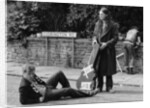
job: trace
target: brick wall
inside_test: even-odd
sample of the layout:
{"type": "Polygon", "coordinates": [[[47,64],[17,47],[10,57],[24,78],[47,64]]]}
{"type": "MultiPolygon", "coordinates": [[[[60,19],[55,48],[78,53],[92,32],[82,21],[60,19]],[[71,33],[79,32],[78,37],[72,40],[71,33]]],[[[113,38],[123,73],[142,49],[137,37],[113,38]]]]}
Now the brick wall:
{"type": "MultiPolygon", "coordinates": [[[[86,65],[87,62],[89,58],[91,50],[92,50],[91,41],[91,39],[81,39],[61,38],[48,38],[50,39],[42,38],[30,38],[29,41],[28,47],[27,49],[23,48],[21,44],[18,42],[16,42],[8,43],[7,48],[7,61],[11,61],[15,62],[24,63],[26,62],[27,58],[34,61],[40,65],[56,66],[71,67],[77,68],[81,68],[86,65]]],[[[136,67],[135,70],[137,72],[143,73],[143,47],[142,47],[137,51],[136,55],[135,66],[136,67]]],[[[117,55],[123,52],[123,46],[122,42],[118,42],[116,46],[116,51],[117,55]]],[[[118,59],[118,60],[123,70],[124,64],[124,58],[123,56],[119,58],[118,59]]]]}

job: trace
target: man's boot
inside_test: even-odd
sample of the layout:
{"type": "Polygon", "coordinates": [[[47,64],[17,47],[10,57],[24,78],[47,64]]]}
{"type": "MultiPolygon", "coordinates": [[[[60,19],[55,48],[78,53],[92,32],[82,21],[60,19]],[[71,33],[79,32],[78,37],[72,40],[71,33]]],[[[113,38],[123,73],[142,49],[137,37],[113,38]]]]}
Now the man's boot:
{"type": "Polygon", "coordinates": [[[127,74],[130,74],[130,68],[129,67],[125,70],[127,70],[127,74]]]}
{"type": "Polygon", "coordinates": [[[130,74],[134,74],[133,69],[134,68],[130,68],[130,74]]]}

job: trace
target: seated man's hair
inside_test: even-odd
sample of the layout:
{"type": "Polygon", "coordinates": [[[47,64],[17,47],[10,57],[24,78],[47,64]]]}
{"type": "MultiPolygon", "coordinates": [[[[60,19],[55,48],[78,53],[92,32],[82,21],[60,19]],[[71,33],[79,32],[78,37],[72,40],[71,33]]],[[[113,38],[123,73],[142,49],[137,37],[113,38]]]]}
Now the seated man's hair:
{"type": "Polygon", "coordinates": [[[23,73],[25,73],[35,70],[35,66],[31,64],[25,64],[23,67],[23,73]]]}

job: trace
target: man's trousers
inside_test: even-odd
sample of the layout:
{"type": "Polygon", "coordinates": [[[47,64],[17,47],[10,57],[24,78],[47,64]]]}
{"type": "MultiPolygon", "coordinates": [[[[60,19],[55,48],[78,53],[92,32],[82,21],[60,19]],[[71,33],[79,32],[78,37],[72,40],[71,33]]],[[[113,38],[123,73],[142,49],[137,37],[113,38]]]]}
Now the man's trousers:
{"type": "Polygon", "coordinates": [[[71,98],[86,97],[91,95],[82,91],[71,88],[68,80],[62,71],[60,71],[58,72],[52,76],[52,77],[48,79],[47,83],[47,87],[45,97],[45,101],[51,100],[55,100],[59,99],[63,97],[73,97],[71,98]],[[58,89],[56,88],[58,84],[59,82],[62,86],[62,88],[58,89]]]}

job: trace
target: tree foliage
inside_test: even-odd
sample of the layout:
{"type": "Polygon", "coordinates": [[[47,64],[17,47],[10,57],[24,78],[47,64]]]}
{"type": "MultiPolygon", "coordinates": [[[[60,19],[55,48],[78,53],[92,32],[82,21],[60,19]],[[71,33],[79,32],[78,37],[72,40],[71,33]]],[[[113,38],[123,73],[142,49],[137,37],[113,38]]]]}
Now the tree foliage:
{"type": "MultiPolygon", "coordinates": [[[[70,12],[67,17],[68,17],[68,22],[67,24],[69,25],[70,29],[74,31],[78,31],[79,34],[80,32],[80,37],[86,38],[87,37],[91,37],[93,32],[95,23],[98,19],[98,12],[102,6],[103,5],[93,5],[75,4],[70,6],[70,12]]],[[[116,21],[120,26],[119,31],[120,29],[120,32],[125,32],[133,26],[137,26],[140,30],[142,33],[143,29],[143,8],[141,7],[137,7],[113,6],[105,6],[111,11],[111,15],[114,21],[116,21]],[[124,31],[123,30],[124,28],[124,31]]]]}
{"type": "Polygon", "coordinates": [[[69,4],[57,3],[38,3],[38,13],[40,21],[41,21],[40,26],[41,30],[44,31],[60,31],[64,30],[66,21],[66,15],[68,10],[69,4]]]}
{"type": "MultiPolygon", "coordinates": [[[[98,19],[98,12],[102,5],[81,4],[77,4],[57,3],[35,2],[15,1],[7,1],[7,39],[22,39],[31,35],[42,31],[73,31],[78,33],[78,37],[83,38],[91,38],[94,30],[95,23],[98,19]]],[[[114,21],[118,22],[120,26],[120,32],[125,27],[127,31],[131,26],[136,26],[140,28],[140,31],[143,31],[143,7],[137,7],[117,6],[107,6],[111,12],[114,21]]]]}
{"type": "Polygon", "coordinates": [[[38,32],[40,20],[38,19],[34,13],[35,13],[35,5],[34,7],[35,3],[33,2],[28,3],[26,2],[8,2],[7,11],[7,32],[8,40],[15,39],[23,39],[23,38],[28,36],[33,33],[38,32]]]}
{"type": "Polygon", "coordinates": [[[64,30],[65,26],[67,10],[69,5],[68,4],[56,3],[47,3],[37,2],[13,1],[8,1],[7,4],[7,32],[8,40],[15,39],[22,39],[38,32],[45,31],[60,31],[64,30]]]}
{"type": "Polygon", "coordinates": [[[74,31],[78,31],[79,36],[84,38],[85,37],[89,37],[87,36],[92,35],[92,33],[95,23],[97,20],[97,14],[99,7],[100,6],[94,5],[86,5],[78,4],[74,4],[69,7],[70,11],[68,14],[67,19],[68,30],[74,31]]]}

